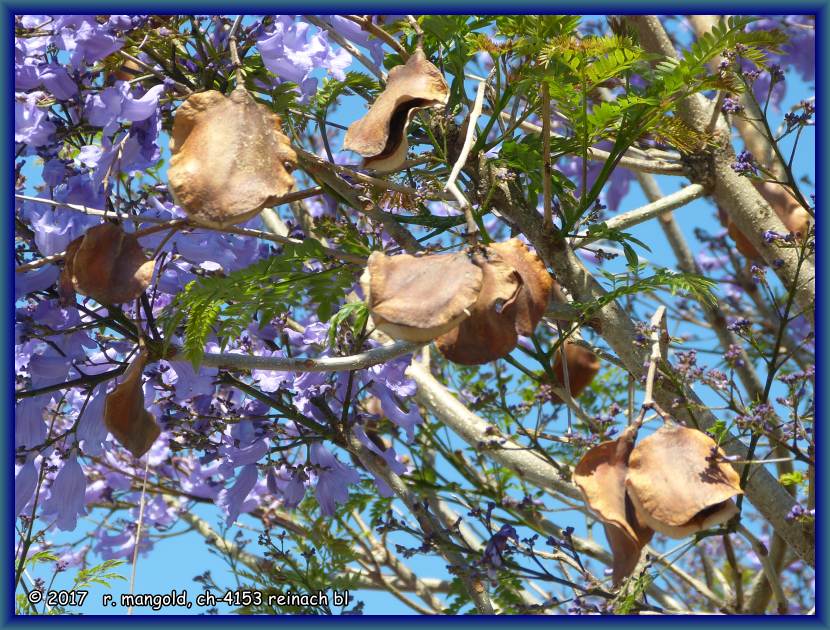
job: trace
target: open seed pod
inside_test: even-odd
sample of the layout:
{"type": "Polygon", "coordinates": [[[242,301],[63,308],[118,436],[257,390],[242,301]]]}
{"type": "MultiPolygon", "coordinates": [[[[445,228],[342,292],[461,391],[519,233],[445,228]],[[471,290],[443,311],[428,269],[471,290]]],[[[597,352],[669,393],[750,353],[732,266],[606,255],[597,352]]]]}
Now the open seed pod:
{"type": "Polygon", "coordinates": [[[521,278],[522,283],[516,298],[510,305],[506,305],[504,309],[515,311],[515,324],[516,332],[521,335],[531,335],[544,314],[551,297],[555,282],[536,253],[531,253],[523,242],[516,238],[503,242],[493,243],[487,247],[491,251],[495,251],[501,258],[505,262],[516,270],[521,278]]]}
{"type": "Polygon", "coordinates": [[[121,227],[109,222],[91,228],[82,236],[74,240],[67,248],[64,267],[59,282],[59,292],[66,303],[73,298],[75,292],[91,297],[102,304],[117,304],[136,299],[149,285],[156,261],[148,258],[135,235],[124,232],[121,227]]]}
{"type": "Polygon", "coordinates": [[[360,281],[375,326],[393,338],[415,342],[427,342],[452,329],[468,316],[469,310],[476,301],[482,288],[482,270],[471,261],[467,253],[439,254],[416,256],[409,255],[387,256],[380,252],[372,252],[360,281]]]}
{"type": "Polygon", "coordinates": [[[394,67],[389,73],[386,86],[370,108],[366,115],[349,126],[345,136],[343,148],[354,151],[365,158],[364,165],[380,171],[392,171],[398,169],[405,161],[409,145],[405,134],[411,117],[416,110],[444,105],[449,101],[449,87],[437,67],[430,62],[420,48],[413,53],[405,64],[394,67]]]}
{"type": "MultiPolygon", "coordinates": [[[[811,219],[810,215],[784,186],[770,182],[752,182],[758,191],[766,200],[781,220],[788,231],[798,236],[805,234],[808,223],[811,219]]],[[[727,228],[729,236],[735,241],[736,248],[746,257],[755,261],[762,261],[761,255],[750,241],[731,220],[723,209],[719,208],[719,217],[723,225],[727,228]]]]}
{"type": "Polygon", "coordinates": [[[731,498],[742,493],[738,473],[723,459],[725,455],[711,438],[702,432],[676,425],[665,425],[655,433],[641,441],[631,453],[626,483],[631,501],[640,520],[655,530],[673,538],[681,538],[725,522],[738,511],[731,498]]]}
{"type": "Polygon", "coordinates": [[[470,365],[482,364],[506,356],[517,345],[518,337],[516,329],[518,310],[515,306],[523,284],[522,277],[515,268],[502,259],[491,247],[483,252],[477,250],[473,255],[473,261],[483,271],[483,283],[477,299],[470,309],[470,317],[462,321],[459,326],[437,338],[436,344],[440,352],[449,360],[459,364],[470,365]]]}
{"type": "MultiPolygon", "coordinates": [[[[563,346],[567,365],[569,392],[573,398],[579,396],[590,384],[598,373],[600,366],[600,359],[595,353],[581,345],[565,341],[563,346]]],[[[556,384],[565,390],[565,372],[562,360],[561,346],[555,353],[552,369],[557,378],[556,384]]],[[[562,402],[554,393],[552,397],[553,402],[562,402]]]]}
{"type": "Polygon", "coordinates": [[[224,227],[246,221],[290,191],[295,183],[289,171],[297,164],[297,157],[282,129],[280,118],[264,105],[257,103],[243,87],[237,87],[228,98],[216,90],[193,94],[178,108],[175,114],[170,146],[172,155],[168,175],[171,191],[177,204],[183,208],[192,220],[211,227],[224,227]]]}
{"type": "Polygon", "coordinates": [[[142,372],[147,360],[146,352],[141,352],[125,372],[123,381],[106,397],[104,408],[104,423],[109,432],[131,453],[138,459],[147,452],[160,434],[161,430],[154,418],[144,407],[144,396],[141,379],[142,372]]]}
{"type": "Polygon", "coordinates": [[[613,556],[613,581],[616,586],[635,569],[642,549],[652,537],[654,531],[639,520],[627,495],[625,486],[629,460],[636,436],[636,429],[629,427],[616,440],[603,442],[587,451],[574,469],[573,479],[582,492],[589,507],[602,520],[613,556]]]}

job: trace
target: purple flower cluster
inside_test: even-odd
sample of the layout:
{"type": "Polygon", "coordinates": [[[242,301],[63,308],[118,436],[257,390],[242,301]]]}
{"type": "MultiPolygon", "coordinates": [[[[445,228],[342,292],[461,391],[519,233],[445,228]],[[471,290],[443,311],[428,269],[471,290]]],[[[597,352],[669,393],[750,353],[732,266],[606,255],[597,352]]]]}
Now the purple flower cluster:
{"type": "MultiPolygon", "coordinates": [[[[17,18],[15,49],[15,139],[19,172],[39,168],[43,186],[35,192],[18,176],[19,192],[97,209],[114,208],[163,221],[184,218],[165,186],[142,177],[157,166],[163,155],[162,120],[169,118],[168,85],[149,74],[140,81],[105,80],[103,86],[91,67],[120,50],[131,30],[144,23],[145,16],[25,16],[17,18]],[[129,197],[115,184],[130,177],[129,197]]],[[[145,366],[143,380],[145,406],[161,425],[163,432],[147,456],[156,474],[176,480],[186,494],[214,501],[229,523],[265,503],[294,508],[311,492],[326,515],[348,499],[349,487],[361,478],[329,445],[289,418],[274,419],[272,408],[218,381],[220,371],[176,360],[160,360],[145,366]]],[[[130,477],[143,475],[106,429],[103,420],[105,398],[115,385],[111,378],[99,385],[22,398],[15,413],[15,508],[18,515],[32,509],[38,477],[44,477],[37,505],[61,529],[73,529],[89,503],[119,500],[139,502],[130,477]],[[65,436],[53,447],[43,446],[56,435],[65,436]],[[93,464],[91,455],[107,465],[93,464]]],[[[15,356],[18,389],[53,388],[71,379],[107,376],[135,351],[134,340],[113,338],[109,309],[81,296],[76,303],[61,305],[55,292],[59,268],[49,265],[15,276],[16,317],[15,356]]],[[[233,272],[280,252],[271,244],[241,235],[202,230],[144,236],[140,242],[148,250],[160,248],[149,312],[157,320],[188,283],[201,276],[233,272]]],[[[296,82],[306,94],[314,93],[321,69],[342,80],[352,56],[329,42],[327,33],[292,16],[275,16],[244,27],[267,67],[280,80],[296,82]]],[[[288,408],[326,427],[329,422],[317,403],[323,399],[337,416],[341,415],[350,375],[253,370],[249,383],[268,395],[284,399],[288,408]]],[[[253,323],[224,350],[263,356],[329,355],[327,325],[313,319],[304,308],[291,316],[305,324],[304,334],[284,326],[285,319],[253,323]]],[[[403,375],[409,358],[402,358],[355,373],[351,391],[376,398],[380,412],[409,442],[422,419],[417,406],[409,402],[415,385],[403,375]]],[[[103,219],[26,200],[15,205],[16,216],[33,231],[29,251],[43,255],[57,254],[103,219]]],[[[368,437],[362,424],[371,418],[352,404],[348,420],[359,439],[400,475],[407,471],[403,458],[390,443],[384,449],[368,437]]],[[[135,530],[125,526],[118,534],[101,529],[92,548],[105,557],[129,557],[135,544],[135,530]]],[[[338,15],[324,18],[382,64],[381,43],[338,15]]],[[[148,531],[169,526],[188,504],[172,505],[154,500],[147,507],[144,524],[148,531]]],[[[221,20],[209,21],[215,46],[227,45],[221,20]]],[[[120,310],[128,319],[136,316],[134,304],[124,304],[120,310]]],[[[381,478],[376,480],[379,492],[388,497],[392,492],[381,478]]],[[[207,351],[219,351],[217,339],[209,339],[207,351]]],[[[182,58],[182,66],[193,72],[191,59],[182,58]]],[[[142,551],[151,549],[151,539],[143,538],[142,551]]],[[[174,334],[170,341],[180,345],[183,339],[174,334]]],[[[261,228],[255,218],[246,227],[261,228]]]]}
{"type": "MultiPolygon", "coordinates": [[[[295,16],[281,15],[275,17],[271,26],[263,30],[257,40],[257,47],[261,55],[265,67],[281,81],[289,81],[298,85],[304,95],[311,95],[317,90],[318,79],[310,75],[317,69],[326,69],[335,78],[342,81],[345,77],[345,69],[352,63],[352,56],[343,48],[334,48],[328,43],[328,34],[307,23],[297,21],[295,16]]],[[[337,18],[342,21],[348,21],[343,18],[337,18]]],[[[360,39],[366,39],[364,34],[360,39]]]]}
{"type": "Polygon", "coordinates": [[[736,155],[736,161],[731,164],[731,168],[740,175],[757,175],[757,165],[754,156],[745,150],[736,155]]]}
{"type": "Polygon", "coordinates": [[[745,109],[736,98],[730,97],[726,97],[723,101],[721,108],[721,112],[728,114],[736,114],[741,112],[745,109]]]}

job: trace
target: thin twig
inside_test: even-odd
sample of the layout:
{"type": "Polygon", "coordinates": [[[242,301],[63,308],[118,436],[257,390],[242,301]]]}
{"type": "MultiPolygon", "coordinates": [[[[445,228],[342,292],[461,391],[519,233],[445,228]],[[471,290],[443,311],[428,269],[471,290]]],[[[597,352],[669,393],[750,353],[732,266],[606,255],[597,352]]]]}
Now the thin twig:
{"type": "MultiPolygon", "coordinates": [[[[682,176],[686,168],[679,162],[672,162],[659,159],[642,159],[624,156],[618,162],[618,166],[641,172],[649,173],[682,176]]],[[[607,161],[610,156],[609,152],[593,147],[588,147],[587,158],[594,161],[607,161]]],[[[533,133],[541,134],[543,130],[541,126],[524,121],[519,124],[520,129],[533,133]]],[[[501,112],[500,116],[504,119],[509,121],[511,117],[508,112],[501,112]]],[[[551,133],[552,137],[561,138],[558,134],[551,133]]]]}
{"type": "Polygon", "coordinates": [[[749,542],[758,557],[773,593],[779,614],[786,614],[788,610],[788,603],[778,574],[770,559],[769,553],[766,547],[744,525],[739,523],[737,528],[739,533],[749,542]]]}
{"type": "Polygon", "coordinates": [[[364,30],[374,35],[388,44],[400,55],[405,63],[410,56],[406,49],[397,40],[384,30],[372,22],[371,16],[362,17],[357,15],[344,15],[343,17],[359,25],[364,30]]]}
{"type": "MultiPolygon", "coordinates": [[[[624,230],[670,212],[686,205],[704,196],[705,188],[700,184],[691,184],[674,193],[665,196],[656,201],[647,204],[641,207],[616,216],[606,222],[609,229],[618,230],[624,230]]],[[[593,236],[576,237],[573,242],[574,247],[583,247],[598,240],[601,237],[593,236]]]]}
{"type": "Polygon", "coordinates": [[[543,151],[543,193],[544,225],[545,229],[550,229],[552,225],[551,172],[550,139],[550,120],[551,116],[549,87],[547,83],[543,81],[542,86],[542,127],[543,151]]]}
{"type": "Polygon", "coordinates": [[[477,121],[481,114],[482,110],[484,95],[487,84],[485,80],[479,83],[474,103],[467,122],[467,128],[464,143],[457,159],[448,177],[445,187],[446,191],[455,181],[458,175],[465,164],[469,153],[475,140],[476,125],[477,121]]]}
{"type": "MultiPolygon", "coordinates": [[[[135,545],[133,553],[131,574],[130,581],[130,595],[134,594],[139,549],[140,537],[142,528],[146,498],[147,478],[148,476],[149,462],[150,457],[148,453],[146,456],[144,471],[144,477],[143,481],[139,507],[139,514],[136,528],[135,539],[135,545]]],[[[129,606],[127,612],[128,616],[133,614],[133,606],[129,606]]]]}
{"type": "MultiPolygon", "coordinates": [[[[422,344],[399,341],[394,343],[380,346],[354,355],[335,357],[305,358],[253,356],[245,354],[229,353],[204,353],[202,360],[203,366],[271,371],[314,372],[330,372],[356,370],[368,368],[416,351],[422,344]]],[[[189,361],[185,356],[177,350],[168,360],[173,361],[189,361]]]]}
{"type": "Polygon", "coordinates": [[[480,614],[494,614],[493,604],[480,577],[473,576],[468,565],[456,551],[434,515],[427,510],[422,501],[416,499],[400,477],[379,457],[367,449],[351,432],[348,437],[348,450],[355,455],[367,470],[384,481],[407,507],[412,515],[416,518],[425,535],[431,539],[446,560],[457,568],[461,581],[480,614]]]}
{"type": "Polygon", "coordinates": [[[475,140],[476,132],[476,124],[482,110],[484,96],[487,85],[486,80],[479,83],[474,103],[467,122],[467,129],[464,143],[457,159],[451,171],[444,189],[451,192],[465,214],[467,225],[467,236],[473,242],[477,240],[478,226],[473,216],[472,207],[469,201],[458,188],[455,181],[462,168],[466,164],[467,158],[475,140]]]}
{"type": "Polygon", "coordinates": [[[152,66],[129,54],[122,50],[117,53],[124,58],[132,62],[163,81],[172,81],[173,86],[184,96],[189,96],[192,92],[186,85],[174,80],[152,66]]]}
{"type": "Polygon", "coordinates": [[[229,33],[229,49],[235,75],[236,87],[244,87],[244,81],[242,67],[238,53],[237,44],[237,32],[244,16],[239,14],[234,21],[229,33]]]}
{"type": "Polygon", "coordinates": [[[665,305],[661,305],[655,312],[650,322],[652,346],[646,380],[646,387],[642,405],[643,409],[642,414],[654,403],[653,392],[658,360],[662,358],[661,348],[664,342],[662,335],[664,328],[664,319],[666,311],[665,305]]]}
{"type": "Polygon", "coordinates": [[[406,15],[407,19],[412,27],[416,35],[417,39],[417,46],[419,49],[423,47],[424,33],[421,27],[416,18],[412,15],[406,15]]]}

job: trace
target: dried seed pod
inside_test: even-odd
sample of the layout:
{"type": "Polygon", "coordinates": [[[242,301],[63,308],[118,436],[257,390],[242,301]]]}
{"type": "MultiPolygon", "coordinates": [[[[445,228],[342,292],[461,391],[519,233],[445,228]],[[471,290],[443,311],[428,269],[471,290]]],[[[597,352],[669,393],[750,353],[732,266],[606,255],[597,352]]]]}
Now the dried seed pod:
{"type": "MultiPolygon", "coordinates": [[[[804,209],[793,195],[784,186],[770,182],[752,182],[755,187],[771,206],[788,231],[798,236],[805,235],[808,223],[812,220],[808,212],[804,209]]],[[[719,207],[718,212],[721,223],[727,228],[729,236],[735,241],[736,248],[747,258],[756,261],[762,261],[762,256],[754,246],[723,209],[719,207]]]]}
{"type": "Polygon", "coordinates": [[[529,251],[524,243],[516,238],[504,242],[494,243],[488,246],[488,251],[495,251],[501,259],[516,270],[521,278],[522,284],[516,298],[509,306],[505,306],[505,310],[509,309],[515,311],[515,322],[516,332],[521,335],[531,335],[544,314],[550,301],[554,285],[554,280],[537,254],[529,251]]]}
{"type": "MultiPolygon", "coordinates": [[[[595,353],[581,345],[565,341],[563,346],[567,365],[569,391],[573,398],[579,396],[590,384],[598,373],[600,366],[600,359],[595,353]]],[[[553,371],[557,378],[557,385],[565,389],[565,377],[561,351],[562,347],[555,352],[553,364],[553,371]]],[[[562,402],[555,394],[551,396],[553,402],[562,402]]]]}
{"type": "Polygon", "coordinates": [[[366,115],[349,126],[345,136],[343,148],[357,152],[365,158],[364,165],[382,171],[394,171],[404,163],[408,149],[406,131],[411,117],[416,110],[444,105],[448,102],[449,88],[439,70],[425,56],[419,48],[404,65],[397,66],[390,71],[385,88],[372,105],[366,115]]]}
{"type": "Polygon", "coordinates": [[[631,453],[626,485],[638,518],[655,530],[673,538],[681,538],[726,521],[738,511],[731,498],[742,493],[738,473],[725,461],[723,452],[710,437],[700,431],[676,425],[665,425],[655,433],[641,441],[631,453]]]}
{"type": "Polygon", "coordinates": [[[104,412],[104,424],[117,440],[138,459],[147,452],[160,434],[161,430],[154,418],[144,407],[144,396],[141,379],[142,372],[147,360],[146,352],[141,352],[125,372],[124,379],[105,399],[104,412]]]}
{"type": "Polygon", "coordinates": [[[464,319],[477,299],[482,286],[482,270],[472,262],[466,253],[442,254],[415,256],[408,255],[388,256],[380,252],[373,252],[369,258],[361,283],[375,326],[393,338],[416,342],[427,342],[455,327],[464,319]]]}
{"type": "Polygon", "coordinates": [[[136,299],[149,285],[156,261],[148,258],[135,235],[124,232],[121,227],[108,222],[91,228],[82,236],[70,243],[65,254],[65,262],[59,283],[59,290],[62,300],[68,303],[73,297],[75,292],[91,297],[102,304],[117,304],[136,299]]]}
{"type": "Polygon", "coordinates": [[[626,493],[626,479],[629,459],[636,436],[636,429],[629,427],[616,440],[603,442],[586,452],[574,469],[573,479],[581,491],[589,507],[602,520],[613,556],[613,581],[616,586],[635,569],[642,549],[652,537],[653,530],[638,520],[631,502],[626,493]]]}
{"type": "Polygon", "coordinates": [[[459,364],[470,365],[482,364],[506,356],[516,346],[518,339],[516,318],[519,310],[514,307],[523,284],[521,275],[489,247],[485,253],[477,252],[473,253],[473,262],[481,268],[483,273],[483,283],[476,302],[470,309],[470,317],[461,322],[459,326],[437,338],[436,344],[440,352],[449,360],[459,364]]]}
{"type": "Polygon", "coordinates": [[[243,87],[237,87],[228,98],[216,90],[192,94],[176,111],[170,144],[172,155],[168,175],[171,191],[176,201],[194,221],[212,227],[224,227],[246,221],[290,191],[295,183],[289,171],[297,164],[297,157],[282,129],[280,118],[264,105],[257,103],[243,87]]]}

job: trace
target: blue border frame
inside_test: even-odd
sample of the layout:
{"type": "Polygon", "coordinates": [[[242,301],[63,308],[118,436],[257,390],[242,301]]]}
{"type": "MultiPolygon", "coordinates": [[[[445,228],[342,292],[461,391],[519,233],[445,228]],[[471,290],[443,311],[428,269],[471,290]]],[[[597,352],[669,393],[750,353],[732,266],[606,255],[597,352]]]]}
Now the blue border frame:
{"type": "MultiPolygon", "coordinates": [[[[230,13],[305,12],[311,8],[320,13],[381,13],[385,11],[424,13],[467,13],[474,9],[483,14],[558,13],[601,14],[663,14],[665,4],[652,1],[563,4],[525,0],[507,3],[496,0],[483,0],[473,4],[454,1],[422,0],[416,3],[408,0],[396,3],[307,0],[303,3],[249,2],[231,7],[230,13]]],[[[816,71],[817,113],[816,196],[818,205],[824,206],[827,176],[825,152],[830,143],[825,116],[830,112],[825,74],[830,53],[827,40],[830,0],[780,4],[765,2],[732,1],[727,4],[698,1],[682,4],[685,14],[816,14],[816,71]]],[[[19,617],[14,615],[14,600],[10,597],[14,571],[13,555],[14,541],[13,528],[4,528],[2,555],[4,570],[0,590],[0,625],[43,627],[64,623],[97,625],[119,623],[162,626],[169,624],[239,624],[243,618],[236,616],[157,616],[141,615],[117,617],[90,614],[79,617],[19,617]]],[[[385,624],[391,622],[408,625],[493,624],[505,623],[642,624],[664,623],[664,617],[641,617],[625,618],[512,616],[501,619],[473,616],[445,618],[440,620],[411,617],[373,615],[361,617],[293,617],[276,620],[269,617],[249,617],[243,623],[277,623],[284,627],[299,627],[326,623],[357,624],[385,624]]],[[[671,623],[705,623],[708,627],[741,624],[827,626],[826,544],[822,536],[816,536],[816,617],[739,616],[719,618],[705,617],[673,617],[671,623]]],[[[112,8],[114,3],[81,1],[70,6],[36,0],[7,2],[0,0],[0,29],[8,51],[13,50],[13,15],[39,12],[91,14],[112,8]]],[[[0,157],[5,186],[5,220],[0,222],[4,241],[13,243],[14,225],[13,203],[14,179],[12,98],[3,99],[0,110],[7,132],[5,149],[0,157]]],[[[816,473],[819,480],[826,479],[827,467],[823,460],[825,450],[825,430],[820,424],[825,415],[823,359],[827,349],[825,332],[817,326],[816,395],[816,473]]],[[[1,446],[6,468],[13,461],[14,397],[13,353],[8,352],[2,366],[5,431],[0,432],[1,446]]],[[[173,12],[170,2],[121,0],[116,8],[137,13],[172,14],[192,10],[226,13],[227,5],[211,1],[197,3],[189,1],[178,2],[173,12]]],[[[14,260],[9,255],[2,276],[3,291],[7,301],[1,324],[4,346],[13,349],[14,311],[14,260]]],[[[4,489],[3,514],[7,517],[13,510],[13,477],[7,476],[0,488],[4,489]]],[[[1,78],[5,94],[13,91],[13,67],[10,54],[1,78]]],[[[827,488],[819,485],[816,498],[817,524],[822,524],[827,488]]],[[[816,322],[824,322],[826,292],[821,285],[817,291],[816,322]]],[[[824,219],[819,210],[817,221],[819,246],[828,235],[824,219]]],[[[817,252],[817,269],[824,270],[828,254],[820,245],[817,252]]],[[[824,285],[823,273],[817,280],[824,285]]]]}

